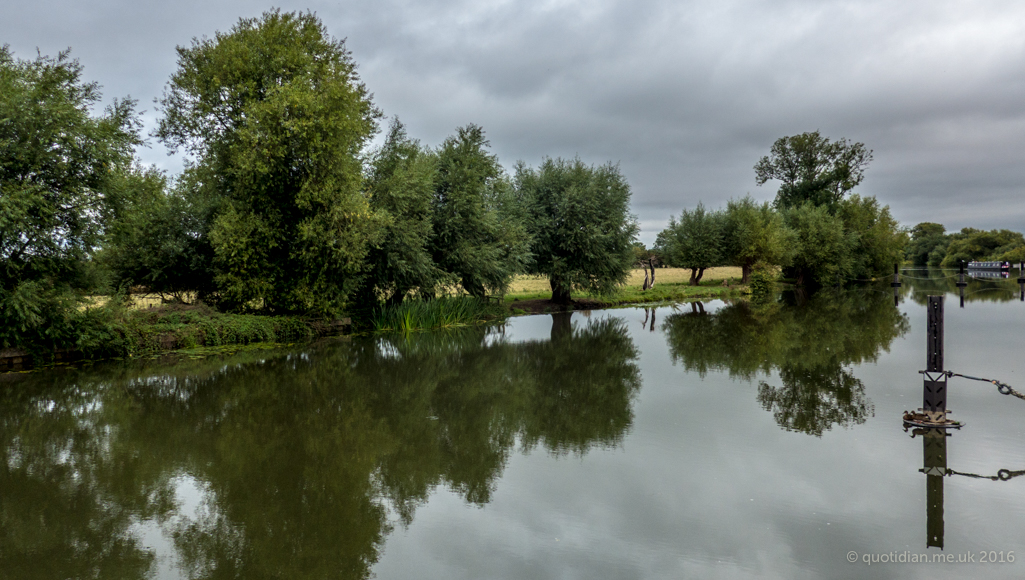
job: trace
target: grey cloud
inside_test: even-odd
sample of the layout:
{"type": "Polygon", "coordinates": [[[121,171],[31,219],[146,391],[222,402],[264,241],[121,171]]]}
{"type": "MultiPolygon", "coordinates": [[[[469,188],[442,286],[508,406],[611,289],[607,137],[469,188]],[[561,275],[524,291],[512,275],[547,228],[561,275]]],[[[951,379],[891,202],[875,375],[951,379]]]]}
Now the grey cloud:
{"type": "MultiPolygon", "coordinates": [[[[618,162],[634,188],[634,210],[645,225],[642,239],[649,244],[669,214],[702,201],[714,207],[749,192],[759,199],[772,199],[774,187],[755,188],[752,166],[777,137],[819,128],[826,136],[862,141],[876,152],[860,193],[877,196],[905,224],[938,220],[953,230],[964,226],[1025,228],[1025,205],[1021,200],[1025,82],[1025,7],[1013,2],[823,2],[819,1],[647,2],[413,2],[399,1],[283,4],[283,10],[314,9],[334,36],[346,38],[363,78],[384,113],[401,117],[413,135],[435,145],[458,126],[474,121],[485,128],[496,152],[508,168],[519,158],[533,165],[544,156],[578,156],[590,163],[618,162]]],[[[49,54],[69,45],[110,97],[130,94],[140,100],[148,127],[156,123],[152,105],[175,66],[174,46],[228,28],[240,17],[256,16],[267,7],[251,2],[140,4],[109,2],[84,4],[53,1],[6,7],[0,34],[22,58],[32,56],[36,45],[49,54]]],[[[156,144],[141,157],[173,170],[181,165],[156,144]]]]}

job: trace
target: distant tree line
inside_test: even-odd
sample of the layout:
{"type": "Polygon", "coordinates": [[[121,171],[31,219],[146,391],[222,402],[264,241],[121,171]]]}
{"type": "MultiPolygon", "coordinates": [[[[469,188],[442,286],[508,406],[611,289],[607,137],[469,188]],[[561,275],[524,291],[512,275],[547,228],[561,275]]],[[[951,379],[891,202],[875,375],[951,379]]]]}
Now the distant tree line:
{"type": "Polygon", "coordinates": [[[180,298],[195,296],[224,310],[335,316],[343,312],[457,291],[479,297],[502,293],[514,274],[531,273],[549,277],[555,301],[568,302],[573,291],[608,293],[625,280],[632,262],[637,220],[629,213],[630,187],[616,164],[588,165],[580,160],[546,159],[536,169],[519,162],[511,176],[502,168],[480,126],[466,124],[435,148],[411,138],[395,118],[381,148],[369,148],[383,116],[356,73],[356,64],[342,42],[331,38],[314,14],[270,11],[257,18],[240,20],[231,30],[178,48],[178,66],[158,104],[162,115],[154,136],[174,151],[187,153],[186,169],[174,178],[136,162],[133,151],[141,142],[141,123],[133,100],[117,101],[100,116],[90,110],[100,101],[99,86],[82,79],[82,67],[64,51],[56,57],[17,60],[6,46],[0,48],[0,319],[0,344],[9,347],[27,339],[53,343],[72,340],[85,294],[139,287],[180,298]]]}
{"type": "Polygon", "coordinates": [[[779,268],[798,284],[819,285],[842,283],[883,273],[902,260],[909,236],[891,215],[888,206],[881,206],[874,197],[852,194],[851,190],[861,182],[872,153],[862,143],[851,143],[843,139],[833,142],[816,132],[781,138],[775,142],[769,155],[761,159],[755,167],[757,184],[761,185],[773,179],[782,182],[774,203],[757,203],[750,196],[730,201],[724,209],[710,211],[701,204],[670,218],[668,227],[658,234],[653,251],[668,265],[691,269],[691,284],[698,284],[707,268],[729,265],[742,268],[742,280],[746,283],[753,270],[779,268]]]}
{"type": "Polygon", "coordinates": [[[945,228],[940,223],[922,222],[911,228],[911,239],[906,252],[906,260],[916,266],[928,266],[950,268],[958,267],[961,262],[982,261],[998,261],[1019,262],[1025,260],[1025,238],[1022,233],[1004,229],[985,231],[967,227],[955,233],[947,234],[945,228]]]}

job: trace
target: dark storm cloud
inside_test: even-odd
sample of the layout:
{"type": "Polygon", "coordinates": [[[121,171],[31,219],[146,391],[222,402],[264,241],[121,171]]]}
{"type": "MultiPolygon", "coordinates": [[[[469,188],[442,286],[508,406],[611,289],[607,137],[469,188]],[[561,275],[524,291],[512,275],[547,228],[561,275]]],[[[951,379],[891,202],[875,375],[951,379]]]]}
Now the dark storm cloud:
{"type": "MultiPolygon", "coordinates": [[[[749,192],[761,200],[774,196],[774,186],[755,187],[752,166],[777,137],[817,129],[827,136],[865,142],[876,154],[859,192],[879,197],[904,224],[936,220],[954,229],[965,226],[1025,228],[1025,204],[1021,204],[1025,147],[1025,6],[1012,2],[722,2],[551,2],[349,2],[282,5],[285,10],[313,9],[334,35],[347,38],[363,78],[386,115],[397,115],[426,143],[437,144],[457,126],[472,122],[484,126],[498,155],[508,167],[519,158],[535,165],[544,156],[579,156],[589,163],[618,162],[634,188],[634,209],[644,225],[643,240],[649,243],[670,214],[703,201],[712,207],[749,192]]],[[[256,16],[267,7],[253,3],[63,3],[52,1],[6,6],[0,35],[22,58],[70,46],[109,97],[129,94],[141,100],[149,127],[156,121],[151,99],[158,95],[175,65],[174,46],[230,27],[241,16],[256,16]]],[[[173,169],[178,166],[156,144],[141,157],[173,169]]]]}

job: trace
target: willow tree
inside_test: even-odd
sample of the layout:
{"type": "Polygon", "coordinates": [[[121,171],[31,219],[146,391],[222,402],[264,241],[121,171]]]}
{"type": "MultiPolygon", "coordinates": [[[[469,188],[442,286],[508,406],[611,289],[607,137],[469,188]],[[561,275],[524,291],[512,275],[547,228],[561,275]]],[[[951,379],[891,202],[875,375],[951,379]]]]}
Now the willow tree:
{"type": "Polygon", "coordinates": [[[658,234],[655,247],[668,266],[691,269],[690,285],[698,286],[706,268],[722,266],[727,258],[725,242],[725,217],[721,211],[708,211],[700,202],[694,210],[682,210],[678,220],[671,215],[667,228],[658,234]]]}
{"type": "Polygon", "coordinates": [[[371,291],[385,294],[390,304],[401,303],[408,292],[415,289],[432,294],[437,285],[446,279],[446,273],[435,264],[430,252],[429,244],[433,230],[432,202],[434,198],[438,159],[437,154],[417,141],[409,138],[403,125],[396,119],[392,124],[384,144],[372,157],[366,186],[372,209],[385,219],[384,235],[379,246],[375,247],[368,256],[371,274],[364,287],[366,291],[365,300],[376,303],[376,296],[370,296],[371,291]]]}
{"type": "Polygon", "coordinates": [[[531,240],[531,258],[527,270],[531,273],[548,277],[552,291],[552,302],[569,303],[572,290],[608,295],[626,279],[634,259],[633,242],[638,230],[635,218],[629,212],[630,188],[617,165],[587,166],[580,160],[546,159],[538,169],[530,169],[521,163],[517,166],[515,179],[518,197],[525,210],[531,240]]]}
{"type": "Polygon", "coordinates": [[[193,172],[207,196],[220,201],[208,235],[214,251],[215,280],[224,306],[237,309],[262,306],[269,310],[331,314],[341,309],[360,282],[368,250],[380,233],[380,222],[363,194],[361,152],[375,132],[380,114],[356,72],[356,65],[342,42],[331,37],[313,13],[283,13],[275,9],[257,18],[240,20],[228,33],[217,33],[213,39],[194,39],[191,46],[178,48],[178,69],[172,76],[161,102],[164,114],[156,134],[173,150],[183,148],[197,159],[193,172]]]}
{"type": "Polygon", "coordinates": [[[138,122],[132,100],[116,101],[99,115],[92,114],[101,97],[97,83],[82,80],[82,66],[65,51],[55,57],[39,56],[32,60],[17,60],[6,46],[0,46],[0,347],[33,343],[74,343],[80,338],[68,321],[77,314],[82,293],[95,284],[89,274],[89,258],[102,241],[104,226],[121,208],[116,183],[131,166],[134,146],[138,144],[138,122]]]}
{"type": "Polygon", "coordinates": [[[510,185],[496,156],[488,151],[489,144],[481,127],[471,124],[457,129],[457,134],[446,139],[438,150],[438,170],[432,205],[433,229],[429,245],[434,263],[457,280],[465,292],[477,297],[503,292],[512,276],[522,270],[527,254],[527,239],[515,207],[510,185]]]}
{"type": "Polygon", "coordinates": [[[724,215],[725,241],[725,252],[729,262],[742,268],[742,283],[746,284],[753,267],[757,264],[769,266],[787,266],[793,256],[794,233],[786,227],[781,214],[773,209],[768,203],[758,204],[749,195],[741,199],[729,201],[724,215]]]}

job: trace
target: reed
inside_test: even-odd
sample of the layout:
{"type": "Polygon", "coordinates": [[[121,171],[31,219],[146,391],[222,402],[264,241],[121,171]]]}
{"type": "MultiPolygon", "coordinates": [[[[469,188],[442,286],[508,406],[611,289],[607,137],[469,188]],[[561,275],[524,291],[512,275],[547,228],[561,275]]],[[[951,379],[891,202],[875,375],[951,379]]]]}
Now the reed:
{"type": "Polygon", "coordinates": [[[373,329],[377,331],[397,331],[405,333],[421,330],[473,325],[508,316],[508,312],[502,305],[493,303],[485,299],[466,296],[460,297],[442,297],[432,300],[408,300],[399,305],[383,307],[375,312],[372,318],[373,329]]]}

